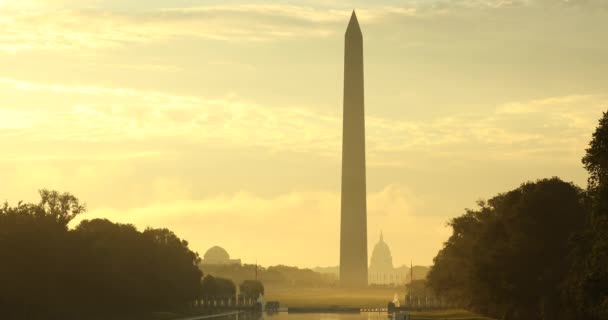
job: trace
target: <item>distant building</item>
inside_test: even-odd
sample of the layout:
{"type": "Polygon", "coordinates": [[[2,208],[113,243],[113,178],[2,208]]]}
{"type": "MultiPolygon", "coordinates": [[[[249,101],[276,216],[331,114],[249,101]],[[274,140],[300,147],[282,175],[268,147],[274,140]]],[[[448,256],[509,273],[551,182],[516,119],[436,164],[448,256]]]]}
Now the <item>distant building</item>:
{"type": "Polygon", "coordinates": [[[241,259],[230,259],[228,252],[224,249],[218,246],[215,246],[206,251],[204,257],[201,262],[202,265],[241,265],[241,259]]]}
{"type": "Polygon", "coordinates": [[[406,283],[409,279],[409,269],[404,267],[396,268],[393,267],[392,255],[389,246],[384,241],[382,233],[381,232],[379,241],[375,246],[371,256],[368,274],[368,281],[370,284],[391,285],[389,284],[397,285],[406,283]]]}

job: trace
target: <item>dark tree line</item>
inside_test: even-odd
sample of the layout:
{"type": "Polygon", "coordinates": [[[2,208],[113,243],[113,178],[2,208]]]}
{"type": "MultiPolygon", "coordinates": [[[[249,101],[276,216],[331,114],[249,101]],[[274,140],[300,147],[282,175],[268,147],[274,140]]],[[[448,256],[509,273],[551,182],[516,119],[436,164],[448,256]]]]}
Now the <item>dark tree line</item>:
{"type": "Polygon", "coordinates": [[[487,201],[478,203],[478,208],[466,210],[465,214],[450,221],[453,233],[434,260],[434,264],[428,276],[428,284],[440,296],[486,315],[502,319],[586,319],[591,320],[608,319],[608,113],[604,113],[582,162],[590,174],[588,188],[584,190],[572,184],[554,178],[525,183],[515,190],[500,194],[487,201]]]}
{"type": "Polygon", "coordinates": [[[259,281],[253,280],[245,280],[239,285],[240,294],[246,297],[258,298],[260,294],[264,295],[264,288],[263,284],[259,281]]]}
{"type": "Polygon", "coordinates": [[[118,224],[105,220],[84,221],[71,231],[66,225],[85,209],[73,195],[41,190],[41,202],[34,204],[19,203],[15,206],[3,205],[0,209],[0,311],[2,319],[81,319],[108,314],[126,314],[153,311],[177,310],[188,306],[202,295],[201,281],[202,273],[197,266],[199,259],[197,254],[188,249],[188,243],[180,239],[172,232],[166,229],[147,229],[140,233],[133,225],[118,224]]]}
{"type": "Polygon", "coordinates": [[[311,287],[325,287],[330,286],[333,282],[323,277],[321,273],[309,269],[280,265],[264,267],[247,264],[242,265],[236,264],[228,265],[202,265],[200,266],[204,273],[219,277],[230,279],[236,283],[242,283],[242,282],[255,277],[268,286],[274,286],[311,287]]]}
{"type": "Polygon", "coordinates": [[[217,278],[210,275],[206,275],[202,282],[201,290],[203,298],[226,297],[236,297],[236,286],[231,280],[222,278],[217,278]]]}

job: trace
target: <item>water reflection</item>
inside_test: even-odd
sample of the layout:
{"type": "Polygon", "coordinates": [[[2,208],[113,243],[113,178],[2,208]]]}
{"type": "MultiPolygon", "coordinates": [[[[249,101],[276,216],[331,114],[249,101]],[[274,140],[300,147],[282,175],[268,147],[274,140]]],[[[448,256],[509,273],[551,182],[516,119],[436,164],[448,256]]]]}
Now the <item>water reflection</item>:
{"type": "Polygon", "coordinates": [[[263,320],[387,320],[387,316],[386,312],[366,312],[364,313],[319,313],[307,314],[303,313],[297,314],[281,313],[270,315],[262,315],[263,320]]]}
{"type": "Polygon", "coordinates": [[[385,320],[389,319],[386,312],[373,312],[351,313],[291,313],[281,312],[271,314],[265,313],[261,314],[257,313],[245,313],[227,316],[219,318],[213,318],[217,320],[385,320]]]}

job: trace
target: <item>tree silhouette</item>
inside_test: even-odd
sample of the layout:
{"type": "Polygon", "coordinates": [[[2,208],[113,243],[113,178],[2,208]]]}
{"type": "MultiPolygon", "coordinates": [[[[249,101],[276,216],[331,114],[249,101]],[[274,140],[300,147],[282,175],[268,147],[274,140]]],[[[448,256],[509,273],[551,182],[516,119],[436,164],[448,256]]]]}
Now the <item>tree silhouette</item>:
{"type": "Polygon", "coordinates": [[[260,294],[264,294],[264,288],[263,284],[259,281],[253,280],[246,280],[241,283],[239,287],[241,295],[242,295],[249,298],[257,298],[260,294]]]}
{"type": "Polygon", "coordinates": [[[497,196],[487,202],[480,202],[478,210],[468,210],[466,214],[451,221],[453,234],[435,259],[435,263],[429,274],[429,284],[437,292],[485,314],[506,319],[567,319],[568,310],[567,297],[559,294],[573,266],[563,257],[569,253],[572,237],[583,230],[587,210],[584,191],[572,184],[553,178],[526,183],[516,189],[497,196]]]}
{"type": "Polygon", "coordinates": [[[435,258],[435,263],[429,275],[429,284],[449,300],[504,319],[584,319],[595,320],[608,319],[608,113],[604,112],[581,161],[589,173],[587,190],[583,191],[573,185],[562,182],[556,178],[523,184],[520,188],[497,196],[487,202],[480,202],[478,210],[467,210],[466,214],[450,221],[453,234],[435,258]]]}
{"type": "Polygon", "coordinates": [[[236,295],[236,286],[231,280],[222,278],[218,278],[208,275],[202,280],[202,284],[201,288],[203,297],[221,297],[225,298],[227,297],[234,298],[236,295]]]}
{"type": "Polygon", "coordinates": [[[192,304],[201,294],[201,272],[198,267],[199,258],[197,254],[188,249],[188,243],[180,239],[168,229],[150,229],[140,232],[132,225],[113,223],[105,219],[85,220],[72,230],[67,229],[67,224],[76,216],[86,210],[72,194],[41,190],[39,203],[18,203],[15,207],[5,203],[0,209],[0,307],[3,319],[85,319],[107,315],[139,313],[153,311],[180,310],[192,304]]]}
{"type": "Polygon", "coordinates": [[[577,257],[582,260],[580,273],[581,277],[574,281],[576,296],[581,311],[587,319],[608,319],[608,113],[605,112],[599,122],[582,162],[589,173],[588,186],[588,192],[592,201],[592,207],[586,233],[580,237],[577,257]]]}

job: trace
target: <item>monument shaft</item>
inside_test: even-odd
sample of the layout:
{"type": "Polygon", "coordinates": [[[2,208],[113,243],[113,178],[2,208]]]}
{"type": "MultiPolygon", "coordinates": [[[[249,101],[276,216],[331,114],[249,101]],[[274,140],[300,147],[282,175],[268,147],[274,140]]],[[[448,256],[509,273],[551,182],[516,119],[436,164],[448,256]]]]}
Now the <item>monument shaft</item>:
{"type": "Polygon", "coordinates": [[[340,264],[340,282],[342,286],[355,287],[368,286],[367,249],[366,179],[365,140],[364,95],[363,46],[362,34],[354,11],[345,35],[344,87],[343,108],[343,138],[342,161],[341,202],[340,264]]]}

